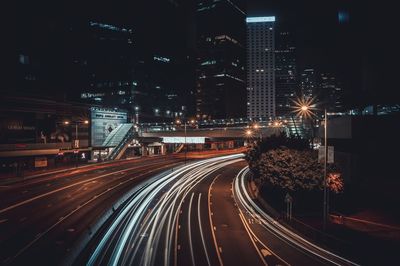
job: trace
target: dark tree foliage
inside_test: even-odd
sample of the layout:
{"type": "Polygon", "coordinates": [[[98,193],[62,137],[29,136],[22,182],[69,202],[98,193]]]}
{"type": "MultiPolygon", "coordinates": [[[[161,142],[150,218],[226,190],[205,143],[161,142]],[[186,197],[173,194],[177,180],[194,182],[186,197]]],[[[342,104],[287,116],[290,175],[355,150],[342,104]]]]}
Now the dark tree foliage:
{"type": "Polygon", "coordinates": [[[251,168],[255,161],[259,160],[262,154],[270,150],[276,149],[285,147],[289,149],[293,149],[302,151],[311,149],[308,140],[293,136],[287,137],[286,132],[282,132],[278,135],[271,135],[269,138],[263,139],[263,141],[254,145],[248,152],[246,158],[251,168]]]}
{"type": "MultiPolygon", "coordinates": [[[[253,173],[259,185],[267,185],[280,188],[288,191],[311,190],[321,190],[323,187],[323,179],[324,173],[323,164],[319,163],[316,151],[312,150],[307,140],[292,137],[288,138],[284,133],[277,136],[274,135],[251,148],[248,152],[246,158],[253,173]]],[[[330,174],[328,184],[332,184],[332,189],[336,192],[342,189],[343,185],[339,172],[334,175],[330,174]]],[[[329,165],[328,172],[337,172],[334,165],[329,165]]]]}

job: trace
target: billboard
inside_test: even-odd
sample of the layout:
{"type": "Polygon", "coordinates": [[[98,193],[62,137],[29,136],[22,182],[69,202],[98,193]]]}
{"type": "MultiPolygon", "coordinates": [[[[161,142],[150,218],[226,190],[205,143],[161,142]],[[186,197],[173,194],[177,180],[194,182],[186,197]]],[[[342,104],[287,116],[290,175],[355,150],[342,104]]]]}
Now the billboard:
{"type": "Polygon", "coordinates": [[[204,144],[205,142],[205,137],[186,137],[186,139],[185,141],[185,137],[163,137],[163,143],[179,143],[200,144],[204,144]]]}
{"type": "Polygon", "coordinates": [[[116,111],[111,109],[97,108],[91,107],[91,147],[101,147],[104,141],[110,133],[122,123],[127,123],[127,112],[121,111],[116,111]]]}

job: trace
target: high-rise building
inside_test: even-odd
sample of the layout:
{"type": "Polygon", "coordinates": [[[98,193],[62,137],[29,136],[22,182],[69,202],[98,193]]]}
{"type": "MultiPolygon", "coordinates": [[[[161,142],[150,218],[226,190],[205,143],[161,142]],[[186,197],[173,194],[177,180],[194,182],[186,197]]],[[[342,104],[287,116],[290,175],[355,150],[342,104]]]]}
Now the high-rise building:
{"type": "Polygon", "coordinates": [[[245,35],[245,28],[244,23],[245,15],[242,1],[220,1],[204,0],[197,3],[196,10],[196,52],[197,56],[196,67],[196,115],[198,119],[231,118],[245,116],[246,110],[246,92],[244,68],[245,66],[245,49],[244,45],[245,35]]]}
{"type": "Polygon", "coordinates": [[[247,89],[248,93],[247,114],[248,118],[272,118],[276,116],[275,89],[275,43],[274,30],[275,16],[268,16],[266,17],[246,17],[247,33],[247,89]]]}
{"type": "Polygon", "coordinates": [[[342,97],[343,97],[342,93],[342,89],[335,76],[330,73],[320,73],[320,83],[319,87],[318,100],[323,106],[327,108],[328,112],[336,112],[343,111],[342,97]]]}
{"type": "Polygon", "coordinates": [[[280,30],[278,27],[276,37],[275,62],[275,72],[276,94],[276,116],[285,116],[290,114],[293,110],[293,102],[297,96],[297,82],[296,53],[296,49],[293,38],[291,32],[284,30],[280,30]]]}
{"type": "Polygon", "coordinates": [[[316,96],[317,84],[317,78],[316,73],[314,69],[308,68],[310,69],[305,69],[301,72],[300,79],[300,89],[302,97],[307,98],[312,98],[316,96]]]}
{"type": "MultiPolygon", "coordinates": [[[[144,51],[132,44],[137,39],[133,37],[132,30],[126,27],[100,22],[89,22],[89,28],[86,35],[90,37],[91,47],[96,47],[95,51],[86,55],[86,58],[80,58],[80,61],[85,60],[85,65],[89,73],[87,85],[81,89],[80,99],[86,102],[98,104],[110,108],[122,108],[127,110],[132,122],[139,118],[139,122],[147,122],[169,120],[177,116],[182,116],[185,106],[184,98],[179,96],[182,92],[181,86],[183,86],[179,76],[183,66],[182,59],[165,53],[148,50],[144,51]]],[[[76,85],[82,87],[82,83],[76,85]]]]}

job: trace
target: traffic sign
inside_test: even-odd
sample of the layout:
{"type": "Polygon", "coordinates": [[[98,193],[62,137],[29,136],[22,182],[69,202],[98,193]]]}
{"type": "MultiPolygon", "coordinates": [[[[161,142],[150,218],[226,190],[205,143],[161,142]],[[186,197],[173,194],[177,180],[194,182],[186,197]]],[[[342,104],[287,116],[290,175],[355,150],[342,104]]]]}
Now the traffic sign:
{"type": "Polygon", "coordinates": [[[294,200],[293,199],[289,194],[290,193],[286,193],[285,200],[286,203],[290,203],[294,200]]]}

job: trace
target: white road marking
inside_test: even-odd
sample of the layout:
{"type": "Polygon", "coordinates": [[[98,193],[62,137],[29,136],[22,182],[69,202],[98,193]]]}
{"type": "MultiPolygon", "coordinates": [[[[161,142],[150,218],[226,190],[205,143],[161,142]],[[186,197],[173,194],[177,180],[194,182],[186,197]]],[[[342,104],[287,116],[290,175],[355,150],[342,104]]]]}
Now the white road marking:
{"type": "Polygon", "coordinates": [[[192,265],[195,265],[195,262],[193,248],[192,243],[191,226],[191,210],[192,204],[194,193],[192,193],[189,203],[188,212],[188,229],[189,243],[190,253],[191,255],[192,265]]]}
{"type": "Polygon", "coordinates": [[[201,193],[199,193],[198,202],[198,218],[200,233],[201,238],[203,246],[204,251],[206,256],[207,261],[209,266],[211,266],[210,260],[209,257],[206,246],[203,234],[203,231],[201,221],[200,207],[201,197],[201,193]]]}
{"type": "Polygon", "coordinates": [[[208,206],[209,218],[211,229],[213,239],[219,262],[220,265],[223,266],[223,262],[219,251],[217,242],[216,238],[215,233],[214,231],[216,230],[215,226],[213,226],[211,215],[211,203],[210,198],[212,185],[219,176],[221,176],[221,174],[220,174],[216,176],[212,182],[209,188],[208,195],[208,206]]]}
{"type": "MultiPolygon", "coordinates": [[[[56,189],[52,190],[48,192],[23,201],[0,210],[0,214],[10,210],[26,204],[36,200],[56,193],[67,189],[72,187],[84,184],[93,180],[95,180],[108,176],[115,174],[114,173],[113,171],[112,173],[110,173],[91,178],[92,179],[87,180],[83,180],[79,182],[66,186],[56,189]]],[[[136,166],[134,167],[133,167],[115,172],[115,173],[120,172],[136,169],[138,167],[136,166]]],[[[50,184],[45,185],[50,187],[50,184]]]]}
{"type": "Polygon", "coordinates": [[[264,257],[272,255],[273,254],[266,249],[263,249],[262,247],[261,252],[264,257]]]}

